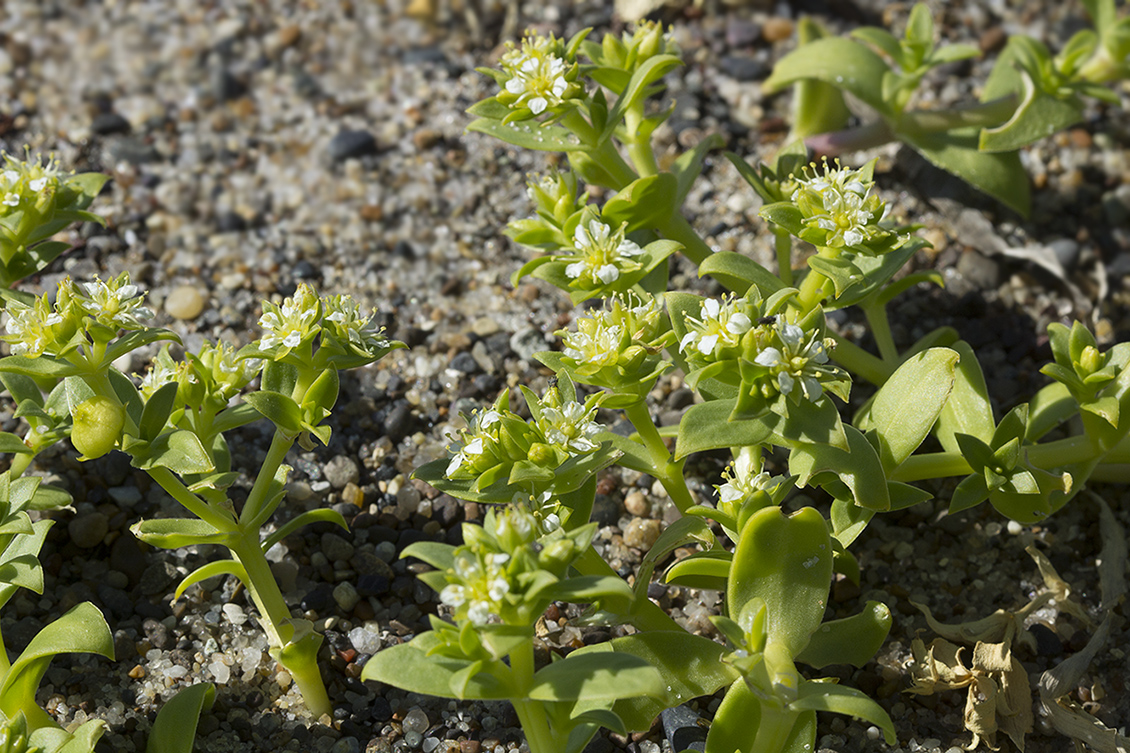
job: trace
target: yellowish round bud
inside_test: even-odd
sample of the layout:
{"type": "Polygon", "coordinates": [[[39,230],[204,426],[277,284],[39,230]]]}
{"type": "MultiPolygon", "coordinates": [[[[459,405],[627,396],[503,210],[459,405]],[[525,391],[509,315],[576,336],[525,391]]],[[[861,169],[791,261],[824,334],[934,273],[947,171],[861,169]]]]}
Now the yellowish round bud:
{"type": "Polygon", "coordinates": [[[118,402],[103,396],[95,396],[81,403],[72,410],[73,427],[71,433],[72,444],[81,452],[85,459],[92,459],[100,457],[115,447],[121,435],[125,418],[125,410],[118,402]]]}

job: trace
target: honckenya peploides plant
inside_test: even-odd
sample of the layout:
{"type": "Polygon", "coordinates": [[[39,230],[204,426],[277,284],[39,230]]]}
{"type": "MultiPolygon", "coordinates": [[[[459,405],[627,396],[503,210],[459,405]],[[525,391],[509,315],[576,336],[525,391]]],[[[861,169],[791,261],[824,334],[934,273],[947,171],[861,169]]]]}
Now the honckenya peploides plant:
{"type": "MultiPolygon", "coordinates": [[[[438,594],[449,621],[433,618],[432,631],[374,656],[362,676],[440,697],[512,699],[534,753],[580,752],[600,725],[619,732],[647,730],[661,709],[724,690],[706,740],[706,753],[799,753],[815,749],[817,710],[847,714],[877,725],[893,745],[894,728],[884,709],[860,691],[819,678],[817,671],[831,664],[864,665],[877,651],[892,624],[888,608],[874,601],[852,618],[824,621],[832,575],[858,579],[860,568],[849,548],[875,515],[924,503],[934,492],[913,482],[958,476],[951,512],[988,502],[1013,521],[1040,522],[1067,503],[1093,478],[1120,478],[1130,449],[1130,345],[1102,351],[1084,326],[1051,326],[1050,384],[1002,418],[994,415],[974,352],[947,327],[930,333],[903,352],[896,347],[885,309],[893,298],[918,283],[942,283],[934,271],[894,277],[927,242],[893,220],[874,185],[874,160],[860,167],[810,160],[800,141],[783,150],[772,165],[750,166],[737,155],[727,155],[765,203],[759,213],[775,237],[779,265],[774,272],[737,253],[713,253],[678,209],[715,141],[709,138],[661,170],[652,147],[652,132],[672,113],[652,104],[664,74],[680,64],[675,45],[658,24],[595,40],[584,31],[567,41],[530,34],[490,71],[500,93],[473,106],[470,128],[523,148],[565,152],[569,168],[528,182],[534,215],[510,223],[509,236],[539,253],[513,277],[534,276],[560,288],[575,304],[600,297],[605,305],[586,308],[561,335],[563,348],[536,357],[557,375],[543,397],[523,388],[530,418],[511,412],[508,393],[469,417],[446,457],[419,468],[415,476],[460,499],[507,505],[463,529],[464,545],[417,544],[404,551],[436,568],[422,577],[438,594]],[[613,464],[653,477],[664,487],[678,515],[647,552],[631,587],[619,580],[594,547],[591,517],[598,473],[613,464]],[[586,623],[631,626],[623,637],[568,653],[539,668],[530,662],[536,616],[553,599],[587,604],[586,623]],[[724,613],[714,619],[715,639],[689,634],[646,597],[650,577],[659,569],[665,582],[725,592],[724,613]],[[646,400],[660,375],[675,370],[698,397],[674,430],[657,427],[646,400]],[[723,450],[734,456],[714,496],[695,495],[683,467],[691,453],[723,450]],[[706,297],[669,289],[668,259],[679,253],[730,292],[706,297]],[[857,305],[870,325],[878,353],[869,352],[828,328],[826,312],[857,305]],[[860,378],[878,389],[859,411],[845,416],[850,389],[860,378]],[[629,437],[607,430],[597,410],[621,412],[635,429],[629,437]],[[786,513],[796,487],[828,502],[786,513]],[[794,238],[814,248],[795,269],[794,238]],[[608,190],[604,203],[592,202],[582,183],[608,190]],[[669,565],[671,553],[686,546],[697,550],[669,565]],[[943,451],[919,449],[931,433],[943,451]]],[[[954,56],[932,55],[928,16],[916,8],[898,73],[882,89],[904,105],[922,67],[954,56]]]]}

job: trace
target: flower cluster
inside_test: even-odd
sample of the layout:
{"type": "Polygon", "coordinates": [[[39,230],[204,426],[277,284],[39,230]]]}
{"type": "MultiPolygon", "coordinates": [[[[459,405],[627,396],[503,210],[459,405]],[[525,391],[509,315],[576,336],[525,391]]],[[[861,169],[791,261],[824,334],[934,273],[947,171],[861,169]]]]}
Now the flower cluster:
{"type": "Polygon", "coordinates": [[[363,316],[357,303],[348,295],[338,295],[322,299],[325,312],[322,325],[324,331],[339,343],[366,352],[372,352],[387,348],[391,345],[389,339],[385,337],[383,329],[376,327],[371,316],[363,316]]]}
{"type": "Polygon", "coordinates": [[[153,317],[153,312],[143,305],[144,295],[137,286],[131,283],[129,273],[124,273],[105,282],[97,278],[93,282],[76,284],[68,277],[59,283],[54,302],[49,301],[46,293],[27,306],[13,299],[7,303],[4,341],[9,343],[13,354],[33,358],[43,355],[58,357],[72,351],[87,341],[85,337],[77,336],[80,332],[102,342],[108,342],[122,330],[132,331],[146,329],[141,320],[153,317]]]}
{"type": "Polygon", "coordinates": [[[502,56],[500,63],[503,74],[501,80],[502,90],[497,98],[520,116],[535,117],[560,106],[567,100],[580,94],[581,89],[575,82],[577,75],[577,65],[566,60],[563,43],[552,35],[545,37],[529,33],[518,48],[513,46],[502,56]]]}
{"type": "Polygon", "coordinates": [[[827,348],[831,345],[830,341],[820,338],[818,332],[805,332],[800,326],[782,321],[776,328],[778,347],[770,346],[760,351],[754,360],[756,364],[767,368],[776,381],[777,388],[781,394],[790,395],[798,385],[803,396],[812,402],[818,400],[824,392],[819,378],[830,373],[831,369],[828,365],[827,348]]]}
{"type": "Polygon", "coordinates": [[[214,345],[206,340],[197,353],[187,353],[183,362],[173,359],[166,344],[156,356],[150,370],[142,380],[139,389],[146,400],[167,383],[174,382],[178,384],[178,405],[220,411],[259,373],[261,362],[256,359],[239,359],[231,345],[214,345]]]}
{"type": "Polygon", "coordinates": [[[594,420],[600,396],[594,396],[584,403],[576,402],[571,382],[564,390],[557,386],[551,387],[541,399],[523,389],[532,417],[528,422],[509,409],[509,392],[503,392],[490,409],[472,414],[468,428],[461,432],[444,475],[449,479],[474,480],[476,489],[483,489],[500,480],[505,480],[520,470],[531,483],[530,491],[540,494],[555,483],[554,471],[571,459],[593,455],[601,446],[595,438],[604,428],[594,420]],[[544,479],[535,483],[531,472],[544,479]]]}
{"type": "Polygon", "coordinates": [[[128,272],[124,272],[116,278],[106,281],[96,278],[93,282],[85,283],[75,288],[74,303],[80,311],[99,325],[115,330],[136,330],[145,328],[140,319],[151,319],[155,312],[142,305],[145,295],[138,286],[132,283],[128,272]]]}
{"type": "Polygon", "coordinates": [[[643,303],[634,294],[610,298],[604,308],[590,310],[587,315],[576,319],[576,330],[562,330],[557,333],[563,340],[562,363],[578,381],[620,392],[628,392],[649,389],[651,380],[668,367],[660,354],[670,338],[659,299],[652,298],[643,303]]]}
{"type": "Polygon", "coordinates": [[[41,204],[41,199],[53,196],[60,184],[58,164],[53,156],[44,160],[39,156],[22,162],[6,152],[3,157],[5,163],[4,168],[0,173],[0,215],[23,208],[34,207],[41,204]]]}
{"type": "Polygon", "coordinates": [[[888,209],[878,196],[870,194],[874,184],[868,172],[839,167],[831,168],[825,160],[822,174],[818,173],[815,163],[809,166],[810,173],[803,176],[794,176],[797,186],[790,199],[801,211],[806,231],[803,237],[818,246],[833,248],[860,248],[870,241],[885,237],[890,234],[878,225],[888,209]]]}
{"type": "Polygon", "coordinates": [[[734,461],[722,472],[723,484],[716,486],[719,496],[719,508],[738,504],[760,492],[769,493],[782,483],[784,479],[778,476],[772,476],[761,468],[759,457],[751,448],[743,448],[734,461]]]}
{"type": "Polygon", "coordinates": [[[321,302],[313,288],[303,282],[298,287],[294,295],[285,299],[280,306],[268,301],[263,302],[263,312],[258,322],[265,331],[259,342],[260,347],[265,350],[280,347],[288,351],[296,348],[302,343],[309,340],[321,330],[321,302]]]}
{"type": "Polygon", "coordinates": [[[686,316],[684,320],[687,331],[680,341],[679,349],[686,354],[710,361],[728,360],[739,356],[743,337],[756,327],[760,314],[755,304],[745,298],[740,298],[730,295],[720,299],[707,298],[702,301],[699,317],[686,316]]]}
{"type": "Polygon", "coordinates": [[[573,237],[573,249],[575,253],[564,259],[570,262],[565,269],[566,276],[575,282],[570,284],[588,290],[617,282],[623,272],[631,272],[640,269],[640,264],[632,259],[643,254],[643,249],[634,242],[625,237],[626,223],[614,231],[606,224],[594,218],[578,224],[573,237]]]}

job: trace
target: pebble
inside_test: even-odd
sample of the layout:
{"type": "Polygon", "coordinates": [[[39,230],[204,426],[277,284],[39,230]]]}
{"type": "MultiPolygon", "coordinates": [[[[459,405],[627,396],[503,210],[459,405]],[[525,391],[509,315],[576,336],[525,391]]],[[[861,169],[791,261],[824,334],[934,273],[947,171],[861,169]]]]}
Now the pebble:
{"type": "Polygon", "coordinates": [[[352,612],[357,605],[361,598],[356,589],[349,581],[343,581],[336,586],[333,590],[333,599],[344,612],[352,612]]]}
{"type": "Polygon", "coordinates": [[[164,309],[168,314],[176,319],[187,321],[195,320],[203,311],[206,301],[204,296],[196,286],[188,285],[181,285],[171,291],[164,301],[164,309]]]}
{"type": "Polygon", "coordinates": [[[335,162],[341,162],[347,159],[368,156],[377,153],[377,143],[375,137],[369,131],[357,130],[341,130],[329,143],[328,152],[331,159],[335,162]]]}
{"type": "Polygon", "coordinates": [[[243,609],[240,605],[232,603],[227,603],[222,606],[222,610],[226,618],[232,623],[236,625],[242,625],[247,621],[248,617],[243,609]]]}
{"type": "Polygon", "coordinates": [[[644,494],[638,490],[630,492],[625,498],[623,502],[628,513],[636,517],[646,517],[650,512],[651,507],[649,502],[644,494]]]}
{"type": "Polygon", "coordinates": [[[793,22],[787,18],[777,17],[773,17],[766,20],[763,25],[761,31],[762,38],[771,43],[781,42],[788,39],[792,36],[794,27],[793,22]]]}
{"type": "Polygon", "coordinates": [[[81,514],[72,519],[68,524],[68,533],[72,542],[80,548],[91,548],[101,544],[108,532],[109,528],[107,516],[99,512],[90,512],[92,513],[81,514]]]}
{"type": "Polygon", "coordinates": [[[339,454],[329,461],[324,468],[324,477],[334,489],[343,489],[348,484],[356,484],[360,479],[360,470],[356,461],[352,458],[339,454]]]}
{"type": "Polygon", "coordinates": [[[623,538],[625,545],[645,551],[649,550],[658,538],[662,531],[662,521],[651,519],[634,518],[628,525],[624,531],[623,538]]]}
{"type": "Polygon", "coordinates": [[[355,548],[352,543],[336,533],[324,533],[321,538],[321,547],[320,551],[329,562],[344,561],[350,560],[354,554],[355,548]]]}

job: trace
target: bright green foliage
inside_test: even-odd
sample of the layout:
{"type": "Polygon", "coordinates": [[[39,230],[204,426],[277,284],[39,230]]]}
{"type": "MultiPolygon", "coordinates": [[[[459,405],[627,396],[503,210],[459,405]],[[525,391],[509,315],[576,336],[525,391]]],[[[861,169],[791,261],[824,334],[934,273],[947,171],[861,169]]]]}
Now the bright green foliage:
{"type": "Polygon", "coordinates": [[[181,690],[171,699],[164,704],[158,713],[147,742],[146,753],[192,753],[198,720],[202,712],[211,708],[215,695],[214,686],[210,683],[198,683],[181,690]]]}

